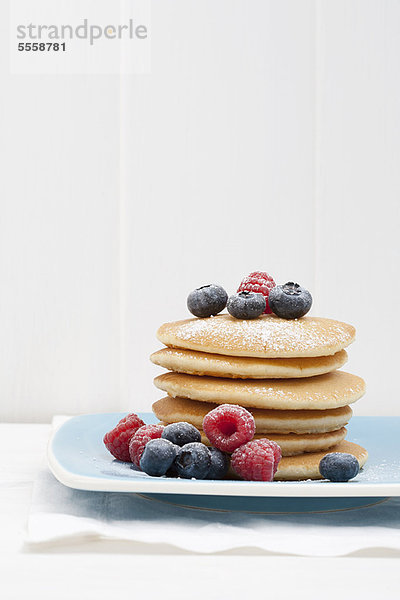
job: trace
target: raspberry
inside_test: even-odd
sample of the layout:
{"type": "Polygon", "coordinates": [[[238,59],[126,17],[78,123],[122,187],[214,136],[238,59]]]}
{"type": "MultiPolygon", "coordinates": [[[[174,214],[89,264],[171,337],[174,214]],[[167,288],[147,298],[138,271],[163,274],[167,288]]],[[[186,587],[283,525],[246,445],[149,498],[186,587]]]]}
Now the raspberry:
{"type": "Polygon", "coordinates": [[[261,293],[265,297],[266,301],[266,307],[264,311],[265,314],[268,314],[272,312],[269,306],[268,299],[269,294],[272,288],[276,286],[275,282],[271,276],[268,273],[260,271],[256,271],[251,273],[243,279],[237,291],[238,292],[247,291],[257,293],[261,293]]]}
{"type": "MultiPolygon", "coordinates": [[[[282,457],[282,454],[280,446],[275,442],[271,440],[267,440],[273,451],[274,455],[274,459],[275,463],[274,468],[274,474],[276,473],[279,463],[282,457]]],[[[266,439],[268,438],[264,438],[262,439],[266,439]]]]}
{"type": "Polygon", "coordinates": [[[233,469],[242,479],[254,481],[272,481],[277,469],[281,456],[280,448],[277,444],[265,438],[251,441],[238,448],[232,455],[231,460],[231,465],[233,469]]]}
{"type": "Polygon", "coordinates": [[[138,429],[144,425],[144,423],[136,414],[132,413],[127,415],[119,421],[115,428],[114,428],[104,436],[103,441],[108,450],[116,459],[127,462],[130,462],[129,448],[129,443],[133,435],[138,429]]]}
{"type": "Polygon", "coordinates": [[[145,425],[139,428],[132,437],[129,444],[129,453],[131,462],[135,464],[138,467],[140,467],[140,460],[146,444],[152,439],[162,438],[161,437],[164,427],[161,425],[152,424],[150,425],[145,425]]]}
{"type": "Polygon", "coordinates": [[[203,419],[203,429],[206,435],[213,446],[218,449],[225,452],[232,452],[253,438],[255,431],[255,423],[253,415],[248,411],[242,407],[237,405],[223,404],[209,412],[203,419]]]}

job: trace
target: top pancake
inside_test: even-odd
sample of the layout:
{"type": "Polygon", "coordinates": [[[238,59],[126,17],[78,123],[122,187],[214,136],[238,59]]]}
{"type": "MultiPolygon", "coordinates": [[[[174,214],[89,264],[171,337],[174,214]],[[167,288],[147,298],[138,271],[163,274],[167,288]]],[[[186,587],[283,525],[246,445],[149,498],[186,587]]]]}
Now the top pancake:
{"type": "Polygon", "coordinates": [[[227,314],[222,314],[208,318],[195,318],[168,323],[161,326],[157,333],[158,339],[167,346],[225,355],[265,358],[293,358],[326,356],[335,354],[353,342],[355,337],[355,328],[348,324],[330,319],[312,317],[290,320],[282,319],[272,314],[249,320],[236,319],[227,314]]]}

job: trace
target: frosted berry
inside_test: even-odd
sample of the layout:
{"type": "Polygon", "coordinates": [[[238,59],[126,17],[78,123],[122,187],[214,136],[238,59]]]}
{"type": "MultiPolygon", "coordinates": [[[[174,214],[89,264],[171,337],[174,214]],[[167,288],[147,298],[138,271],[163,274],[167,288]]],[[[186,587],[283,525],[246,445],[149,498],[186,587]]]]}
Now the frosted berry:
{"type": "Polygon", "coordinates": [[[130,463],[129,444],[131,439],[137,430],[145,424],[143,420],[138,417],[138,415],[131,413],[120,420],[116,426],[109,432],[105,434],[103,441],[108,450],[116,459],[130,463]]]}
{"type": "Polygon", "coordinates": [[[223,404],[209,412],[203,419],[203,429],[212,446],[224,452],[232,453],[235,449],[249,441],[254,437],[255,429],[255,423],[253,415],[243,407],[237,405],[223,404]]]}
{"type": "Polygon", "coordinates": [[[269,301],[270,309],[279,317],[287,319],[295,319],[300,318],[306,314],[310,309],[312,304],[312,297],[309,291],[302,287],[298,284],[293,282],[289,282],[280,286],[276,286],[271,292],[269,296],[269,301]]]}
{"type": "Polygon", "coordinates": [[[356,457],[347,453],[334,452],[326,455],[322,458],[319,464],[319,469],[320,473],[324,478],[334,482],[345,482],[357,476],[360,466],[356,457]]]}
{"type": "Polygon", "coordinates": [[[223,479],[226,475],[228,471],[230,462],[229,457],[227,454],[213,447],[209,449],[211,460],[211,465],[206,477],[206,479],[215,480],[223,479]]]}
{"type": "Polygon", "coordinates": [[[264,438],[251,441],[238,448],[232,455],[231,460],[232,469],[243,479],[253,481],[272,481],[276,472],[281,457],[280,452],[278,454],[276,450],[269,439],[264,438]]]}
{"type": "Polygon", "coordinates": [[[183,446],[178,452],[174,463],[174,467],[178,477],[189,479],[193,478],[200,479],[206,478],[211,466],[211,457],[209,449],[204,444],[197,442],[193,442],[183,446]]]}
{"type": "Polygon", "coordinates": [[[140,460],[140,469],[151,476],[164,476],[171,466],[175,459],[179,448],[167,440],[160,438],[150,440],[145,447],[140,460]]]}
{"type": "Polygon", "coordinates": [[[253,319],[258,317],[265,312],[266,304],[266,298],[260,293],[256,293],[247,291],[243,291],[231,296],[228,301],[227,306],[228,312],[234,317],[238,319],[253,319]]]}
{"type": "Polygon", "coordinates": [[[164,428],[162,425],[153,424],[149,425],[145,425],[139,428],[132,437],[130,441],[129,448],[130,459],[132,463],[139,467],[142,454],[146,445],[151,439],[155,439],[160,438],[164,428]]]}
{"type": "Polygon", "coordinates": [[[228,296],[225,290],[220,285],[210,284],[198,288],[192,291],[187,298],[187,307],[192,314],[198,317],[208,317],[216,315],[226,307],[228,296]]]}
{"type": "Polygon", "coordinates": [[[266,301],[266,305],[264,313],[268,314],[272,312],[269,306],[269,302],[268,300],[270,292],[276,285],[274,279],[266,272],[256,271],[251,273],[243,279],[238,288],[237,292],[247,291],[261,294],[265,297],[266,301]]]}
{"type": "Polygon", "coordinates": [[[278,465],[282,457],[282,452],[280,446],[274,441],[270,440],[266,438],[262,438],[265,439],[269,442],[269,444],[272,449],[274,456],[275,465],[274,466],[274,474],[275,474],[278,467],[278,465]]]}
{"type": "Polygon", "coordinates": [[[186,422],[180,422],[167,425],[164,429],[162,433],[162,438],[167,439],[173,443],[181,447],[188,443],[201,441],[201,434],[193,425],[186,422]]]}
{"type": "MultiPolygon", "coordinates": [[[[175,462],[173,462],[171,466],[167,471],[165,475],[169,478],[176,478],[178,477],[178,473],[175,464],[175,462]]],[[[179,446],[178,449],[179,451],[179,446]]]]}

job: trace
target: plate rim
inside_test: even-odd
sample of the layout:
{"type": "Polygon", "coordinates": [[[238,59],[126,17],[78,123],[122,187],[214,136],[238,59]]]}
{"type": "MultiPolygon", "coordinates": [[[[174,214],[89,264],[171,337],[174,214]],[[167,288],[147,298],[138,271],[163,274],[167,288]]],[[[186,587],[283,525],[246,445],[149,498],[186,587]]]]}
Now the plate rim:
{"type": "Polygon", "coordinates": [[[72,417],[52,431],[47,446],[47,462],[50,470],[59,482],[70,488],[88,491],[135,493],[151,493],[228,496],[289,497],[367,497],[400,496],[400,483],[358,483],[353,486],[351,481],[342,483],[317,480],[260,482],[229,480],[216,481],[212,480],[188,480],[156,477],[124,479],[110,477],[108,478],[77,474],[64,468],[59,462],[53,448],[54,442],[58,434],[66,425],[79,418],[100,415],[109,415],[117,413],[91,413],[72,417]]]}

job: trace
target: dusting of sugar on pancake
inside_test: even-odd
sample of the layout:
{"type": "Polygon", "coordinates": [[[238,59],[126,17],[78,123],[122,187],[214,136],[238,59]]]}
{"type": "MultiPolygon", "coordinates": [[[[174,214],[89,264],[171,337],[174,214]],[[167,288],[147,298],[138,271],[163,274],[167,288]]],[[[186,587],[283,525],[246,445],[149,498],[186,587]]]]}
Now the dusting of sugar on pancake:
{"type": "Polygon", "coordinates": [[[354,340],[356,330],[352,326],[335,320],[310,317],[292,320],[281,319],[273,315],[265,315],[248,321],[236,319],[225,314],[203,319],[190,319],[164,324],[158,331],[157,336],[159,340],[168,346],[236,356],[280,357],[323,356],[333,354],[346,347],[354,340]]]}
{"type": "Polygon", "coordinates": [[[365,383],[362,378],[342,371],[335,372],[304,379],[247,380],[227,379],[192,375],[170,372],[159,376],[154,379],[155,386],[168,393],[169,396],[178,397],[221,404],[228,403],[257,408],[274,409],[307,409],[322,410],[351,404],[360,398],[365,392],[365,383]]]}

